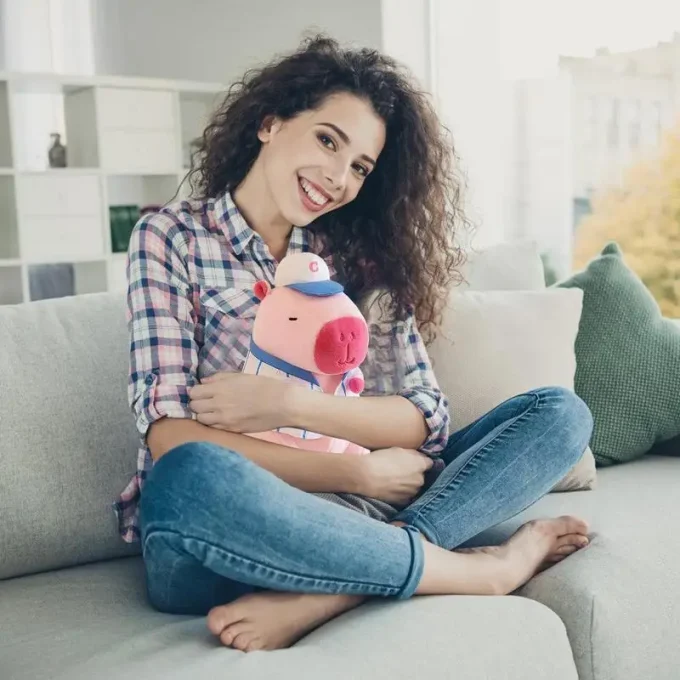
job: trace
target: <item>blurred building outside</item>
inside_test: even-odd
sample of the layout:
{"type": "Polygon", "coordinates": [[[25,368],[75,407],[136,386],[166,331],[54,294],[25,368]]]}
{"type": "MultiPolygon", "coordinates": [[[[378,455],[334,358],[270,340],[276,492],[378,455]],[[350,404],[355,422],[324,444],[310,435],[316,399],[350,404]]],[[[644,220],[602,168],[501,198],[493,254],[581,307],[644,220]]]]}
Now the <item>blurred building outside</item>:
{"type": "Polygon", "coordinates": [[[620,187],[628,170],[658,153],[663,134],[680,124],[680,32],[676,31],[671,40],[659,42],[656,46],[628,52],[613,53],[602,47],[590,58],[562,56],[559,60],[559,74],[553,78],[516,81],[514,95],[514,173],[516,184],[516,195],[513,238],[535,238],[541,243],[554,278],[568,275],[573,265],[573,248],[582,218],[591,213],[593,196],[610,188],[620,187]]]}

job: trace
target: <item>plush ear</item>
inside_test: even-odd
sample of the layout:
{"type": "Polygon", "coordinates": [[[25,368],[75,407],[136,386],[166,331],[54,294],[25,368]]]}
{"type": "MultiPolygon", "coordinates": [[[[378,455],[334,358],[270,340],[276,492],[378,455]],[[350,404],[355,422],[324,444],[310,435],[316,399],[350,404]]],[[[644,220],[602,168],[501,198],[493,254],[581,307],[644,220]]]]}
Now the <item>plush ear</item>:
{"type": "Polygon", "coordinates": [[[254,292],[255,296],[261,301],[270,293],[271,287],[267,281],[260,280],[255,283],[254,292]]]}

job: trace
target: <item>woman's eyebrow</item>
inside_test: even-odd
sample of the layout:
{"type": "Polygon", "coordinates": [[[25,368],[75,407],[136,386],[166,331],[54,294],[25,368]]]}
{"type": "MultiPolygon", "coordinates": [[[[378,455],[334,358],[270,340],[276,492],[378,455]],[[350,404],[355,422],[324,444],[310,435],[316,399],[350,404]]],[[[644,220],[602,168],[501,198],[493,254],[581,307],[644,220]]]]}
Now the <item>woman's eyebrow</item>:
{"type": "MultiPolygon", "coordinates": [[[[340,128],[334,124],[326,122],[323,122],[318,124],[320,125],[327,126],[335,131],[345,144],[349,145],[351,140],[347,134],[340,128]]],[[[376,165],[376,161],[366,154],[363,154],[359,157],[370,163],[374,166],[376,165]]]]}

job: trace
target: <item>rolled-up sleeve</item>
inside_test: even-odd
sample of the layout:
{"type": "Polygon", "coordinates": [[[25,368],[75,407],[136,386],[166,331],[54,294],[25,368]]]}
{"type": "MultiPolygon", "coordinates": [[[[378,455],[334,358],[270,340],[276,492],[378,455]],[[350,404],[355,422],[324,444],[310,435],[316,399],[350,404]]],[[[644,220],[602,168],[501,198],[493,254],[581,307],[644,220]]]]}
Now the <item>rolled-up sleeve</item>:
{"type": "Polygon", "coordinates": [[[438,455],[447,443],[450,427],[449,404],[439,387],[424,343],[411,313],[404,321],[391,321],[386,312],[386,297],[379,301],[371,303],[363,310],[369,326],[370,339],[367,359],[362,366],[366,383],[364,392],[365,396],[396,395],[403,396],[416,406],[425,418],[429,434],[421,449],[425,454],[438,455]]]}
{"type": "Polygon", "coordinates": [[[159,213],[141,218],[133,231],[128,252],[127,268],[128,280],[128,325],[130,340],[130,364],[128,388],[129,402],[135,417],[138,431],[144,437],[152,423],[163,417],[193,418],[189,405],[188,388],[196,383],[198,355],[196,344],[192,300],[192,289],[188,279],[186,260],[187,249],[182,226],[170,215],[159,213]]]}

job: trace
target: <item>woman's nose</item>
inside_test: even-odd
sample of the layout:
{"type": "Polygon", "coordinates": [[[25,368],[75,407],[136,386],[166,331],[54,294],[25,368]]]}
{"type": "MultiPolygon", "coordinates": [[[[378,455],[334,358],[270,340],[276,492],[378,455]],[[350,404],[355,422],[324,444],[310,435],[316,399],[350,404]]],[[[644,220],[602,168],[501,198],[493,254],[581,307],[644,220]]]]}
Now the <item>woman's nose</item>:
{"type": "Polygon", "coordinates": [[[343,164],[338,163],[336,166],[327,168],[326,177],[330,184],[333,190],[338,191],[344,190],[347,180],[347,175],[349,170],[349,166],[343,163],[343,164]]]}

